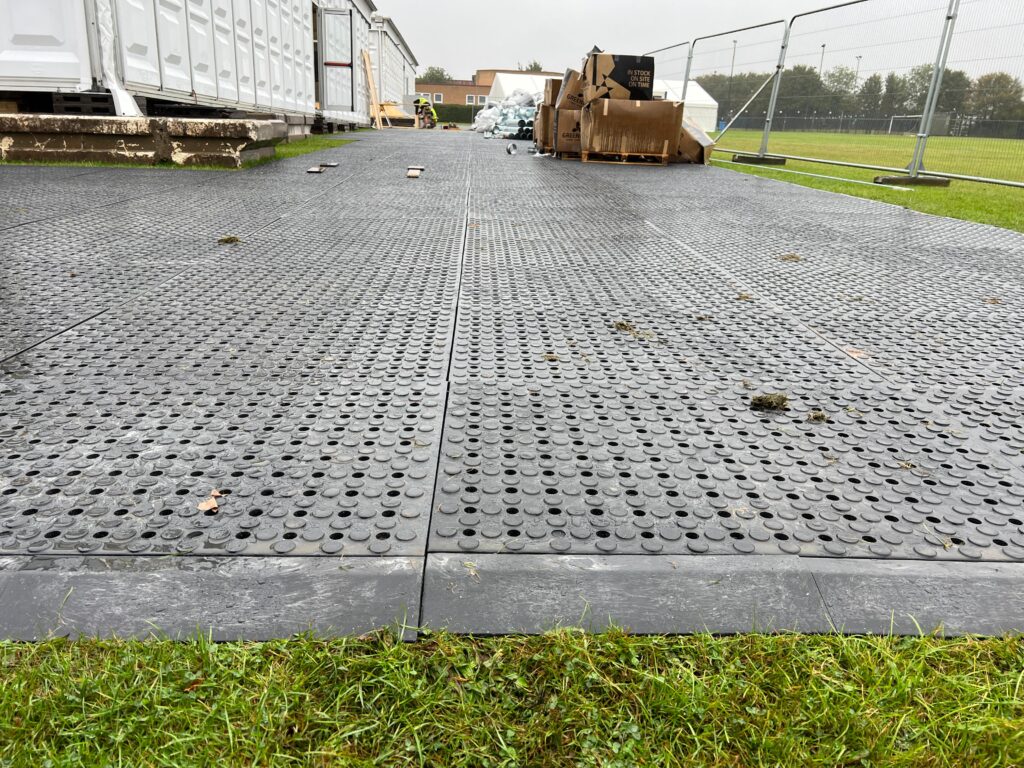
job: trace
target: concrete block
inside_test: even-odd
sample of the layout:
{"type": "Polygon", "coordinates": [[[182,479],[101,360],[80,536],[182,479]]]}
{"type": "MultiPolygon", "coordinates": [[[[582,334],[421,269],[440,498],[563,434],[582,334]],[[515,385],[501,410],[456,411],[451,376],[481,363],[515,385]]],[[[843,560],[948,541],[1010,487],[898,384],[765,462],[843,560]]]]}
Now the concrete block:
{"type": "Polygon", "coordinates": [[[281,121],[127,117],[67,116],[42,114],[0,115],[0,160],[10,161],[101,162],[153,165],[164,163],[180,165],[210,165],[226,167],[239,167],[247,162],[272,155],[274,146],[287,138],[290,129],[281,121]]]}

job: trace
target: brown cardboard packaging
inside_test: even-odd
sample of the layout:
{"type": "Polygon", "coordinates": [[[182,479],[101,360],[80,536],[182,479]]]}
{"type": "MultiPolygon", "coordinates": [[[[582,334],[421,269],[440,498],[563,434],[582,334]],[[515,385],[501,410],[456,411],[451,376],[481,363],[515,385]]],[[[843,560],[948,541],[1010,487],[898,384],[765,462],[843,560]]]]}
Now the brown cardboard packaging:
{"type": "Polygon", "coordinates": [[[562,110],[555,110],[554,141],[556,153],[579,153],[581,149],[581,110],[562,110]]]}
{"type": "Polygon", "coordinates": [[[648,101],[653,99],[654,57],[618,55],[594,51],[587,57],[583,73],[585,80],[584,98],[587,103],[597,99],[637,100],[648,101]]]}
{"type": "Polygon", "coordinates": [[[585,82],[582,74],[576,70],[568,69],[563,79],[555,104],[557,110],[579,110],[585,104],[583,95],[585,82]]]}
{"type": "Polygon", "coordinates": [[[581,127],[581,150],[583,154],[626,155],[639,155],[662,158],[666,161],[678,153],[683,113],[683,102],[657,101],[629,101],[601,99],[588,104],[582,112],[581,127]]]}
{"type": "Polygon", "coordinates": [[[689,117],[684,117],[680,139],[679,148],[669,161],[673,163],[679,163],[710,164],[712,154],[716,143],[695,123],[689,117]]]}
{"type": "Polygon", "coordinates": [[[545,83],[545,87],[543,103],[553,107],[557,102],[558,95],[563,81],[557,78],[548,78],[545,83]]]}
{"type": "Polygon", "coordinates": [[[555,110],[553,106],[546,104],[542,104],[537,111],[534,124],[534,130],[535,142],[540,150],[544,153],[549,153],[553,151],[554,139],[554,132],[555,110]]]}

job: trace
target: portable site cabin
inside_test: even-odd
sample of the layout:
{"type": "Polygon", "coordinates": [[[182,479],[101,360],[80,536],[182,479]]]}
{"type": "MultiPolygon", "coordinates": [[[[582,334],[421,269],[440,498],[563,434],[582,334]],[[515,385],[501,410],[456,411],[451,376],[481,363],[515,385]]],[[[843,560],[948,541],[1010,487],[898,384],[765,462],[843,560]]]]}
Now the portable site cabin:
{"type": "MultiPolygon", "coordinates": [[[[691,80],[686,89],[686,95],[684,107],[684,114],[699,125],[705,132],[712,132],[717,130],[718,109],[718,102],[707,93],[700,84],[695,81],[691,80]]],[[[679,101],[683,100],[684,81],[654,79],[654,98],[660,100],[679,101]]]]}
{"type": "Polygon", "coordinates": [[[133,115],[169,104],[289,116],[290,122],[310,123],[319,111],[328,122],[368,125],[369,115],[366,74],[361,52],[371,50],[371,32],[376,6],[369,0],[69,0],[6,0],[0,18],[0,101],[32,93],[66,94],[110,91],[116,114],[133,115]]]}
{"type": "Polygon", "coordinates": [[[416,94],[416,70],[418,63],[407,43],[391,19],[375,13],[370,40],[370,48],[379,98],[381,102],[393,102],[400,104],[416,94]]]}

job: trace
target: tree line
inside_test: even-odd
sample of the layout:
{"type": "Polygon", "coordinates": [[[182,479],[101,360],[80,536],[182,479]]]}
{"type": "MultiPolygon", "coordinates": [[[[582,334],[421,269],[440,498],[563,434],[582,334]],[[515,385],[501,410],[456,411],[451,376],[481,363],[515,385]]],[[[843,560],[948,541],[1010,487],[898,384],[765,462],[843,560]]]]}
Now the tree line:
{"type": "MultiPolygon", "coordinates": [[[[876,73],[862,79],[851,67],[837,66],[821,75],[816,68],[798,64],[783,71],[777,112],[782,115],[823,116],[852,116],[868,118],[886,118],[896,115],[922,114],[934,71],[933,64],[921,64],[903,76],[893,71],[884,76],[876,73]]],[[[993,72],[973,79],[964,71],[946,68],[936,111],[970,116],[986,120],[1024,120],[1024,87],[1020,80],[1005,72],[993,72]]],[[[727,118],[732,116],[771,74],[764,73],[710,74],[694,78],[719,104],[720,114],[727,118]]],[[[771,89],[767,87],[745,113],[757,115],[766,113],[771,89]]]]}

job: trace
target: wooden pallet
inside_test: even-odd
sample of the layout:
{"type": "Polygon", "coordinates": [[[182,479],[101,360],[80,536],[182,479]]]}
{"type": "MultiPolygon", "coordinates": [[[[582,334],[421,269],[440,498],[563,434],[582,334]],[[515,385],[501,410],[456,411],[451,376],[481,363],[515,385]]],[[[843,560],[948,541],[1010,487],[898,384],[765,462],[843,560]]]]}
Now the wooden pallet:
{"type": "Polygon", "coordinates": [[[573,152],[560,152],[554,154],[558,159],[567,160],[581,160],[581,153],[573,152]]]}
{"type": "Polygon", "coordinates": [[[665,154],[608,153],[602,153],[582,151],[582,162],[588,163],[623,164],[668,166],[669,155],[665,154]]]}

